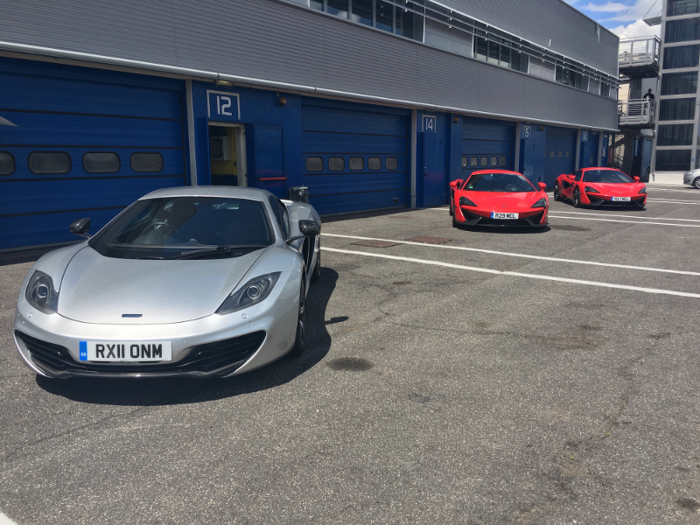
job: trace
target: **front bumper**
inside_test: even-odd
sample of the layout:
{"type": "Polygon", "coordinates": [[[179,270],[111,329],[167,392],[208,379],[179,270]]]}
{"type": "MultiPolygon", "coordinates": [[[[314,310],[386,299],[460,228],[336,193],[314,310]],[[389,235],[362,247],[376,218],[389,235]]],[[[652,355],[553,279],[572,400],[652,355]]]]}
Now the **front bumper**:
{"type": "Polygon", "coordinates": [[[35,309],[20,295],[14,324],[16,345],[23,360],[36,374],[48,377],[92,377],[133,378],[182,376],[191,377],[225,377],[245,373],[275,361],[287,353],[295,343],[300,285],[300,273],[284,272],[269,297],[260,304],[226,315],[213,314],[203,318],[175,324],[147,325],[120,325],[90,324],[68,319],[57,314],[45,314],[35,309]],[[80,342],[91,340],[109,343],[128,342],[146,343],[164,341],[172,341],[172,360],[167,362],[130,363],[94,363],[79,360],[80,342]]]}
{"type": "Polygon", "coordinates": [[[698,172],[689,171],[684,173],[683,184],[693,185],[694,180],[699,177],[700,177],[700,173],[698,172]]]}
{"type": "Polygon", "coordinates": [[[630,201],[613,201],[613,196],[605,195],[598,193],[587,193],[582,194],[581,203],[585,205],[600,207],[635,207],[642,208],[646,205],[647,194],[630,195],[630,201]]]}
{"type": "Polygon", "coordinates": [[[490,216],[492,212],[465,206],[460,206],[455,214],[456,221],[461,224],[472,226],[472,225],[506,227],[543,227],[547,225],[547,209],[540,208],[530,209],[524,212],[519,210],[519,219],[515,220],[511,219],[492,219],[490,216]]]}

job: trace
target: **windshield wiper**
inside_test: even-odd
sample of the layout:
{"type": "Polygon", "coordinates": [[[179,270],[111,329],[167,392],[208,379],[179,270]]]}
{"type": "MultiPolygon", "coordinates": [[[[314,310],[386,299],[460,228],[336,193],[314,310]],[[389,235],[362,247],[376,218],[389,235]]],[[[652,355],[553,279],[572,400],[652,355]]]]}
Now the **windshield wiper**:
{"type": "Polygon", "coordinates": [[[183,253],[177,256],[167,258],[167,260],[180,260],[194,258],[201,258],[215,256],[236,256],[241,255],[244,253],[234,254],[235,251],[249,251],[267,247],[267,245],[255,244],[257,245],[221,245],[214,248],[204,249],[183,253]]]}

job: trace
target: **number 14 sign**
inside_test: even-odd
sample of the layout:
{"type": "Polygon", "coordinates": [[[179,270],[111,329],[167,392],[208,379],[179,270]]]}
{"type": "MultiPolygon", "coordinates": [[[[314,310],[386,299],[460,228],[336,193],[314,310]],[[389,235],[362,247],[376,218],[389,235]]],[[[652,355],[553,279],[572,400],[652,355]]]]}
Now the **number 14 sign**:
{"type": "Polygon", "coordinates": [[[207,95],[208,117],[217,120],[229,120],[240,121],[240,99],[238,94],[229,92],[207,90],[207,95]]]}

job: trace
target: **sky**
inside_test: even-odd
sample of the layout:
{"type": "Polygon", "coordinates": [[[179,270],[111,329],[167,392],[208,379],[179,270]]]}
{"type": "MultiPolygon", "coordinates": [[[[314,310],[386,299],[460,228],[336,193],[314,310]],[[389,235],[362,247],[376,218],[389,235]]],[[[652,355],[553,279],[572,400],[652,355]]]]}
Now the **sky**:
{"type": "Polygon", "coordinates": [[[663,0],[619,0],[615,1],[591,0],[565,0],[574,7],[613,32],[622,38],[654,35],[659,36],[660,32],[660,25],[649,27],[642,19],[661,15],[663,0]]]}

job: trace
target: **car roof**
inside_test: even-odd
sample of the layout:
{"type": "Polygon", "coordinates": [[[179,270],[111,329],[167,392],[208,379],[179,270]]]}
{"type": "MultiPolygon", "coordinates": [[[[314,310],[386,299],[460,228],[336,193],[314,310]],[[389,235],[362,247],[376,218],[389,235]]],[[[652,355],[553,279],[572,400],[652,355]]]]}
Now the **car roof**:
{"type": "Polygon", "coordinates": [[[159,198],[184,197],[212,197],[239,198],[261,202],[268,199],[272,194],[266,190],[255,188],[247,188],[231,186],[205,186],[199,187],[186,186],[182,187],[165,188],[154,191],[140,198],[140,200],[159,198]]]}
{"type": "Polygon", "coordinates": [[[581,168],[581,171],[598,170],[617,171],[622,171],[616,168],[606,167],[587,167],[585,168],[581,168]]]}

